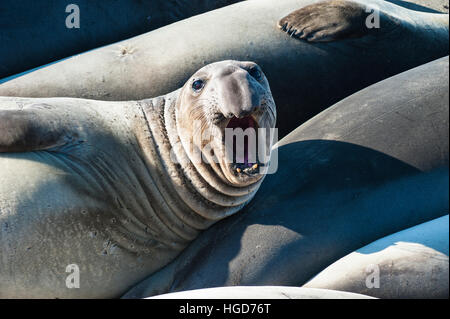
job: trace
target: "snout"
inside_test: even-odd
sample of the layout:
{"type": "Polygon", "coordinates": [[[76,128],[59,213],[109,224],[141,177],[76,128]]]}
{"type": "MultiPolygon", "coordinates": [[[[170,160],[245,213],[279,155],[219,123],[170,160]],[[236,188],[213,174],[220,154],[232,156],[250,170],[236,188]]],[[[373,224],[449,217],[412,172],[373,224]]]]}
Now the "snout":
{"type": "Polygon", "coordinates": [[[227,75],[223,77],[224,82],[223,89],[221,93],[221,103],[222,111],[225,117],[230,118],[234,117],[240,119],[250,116],[253,113],[261,106],[261,97],[263,94],[263,89],[260,83],[255,79],[245,70],[239,68],[227,75]]]}

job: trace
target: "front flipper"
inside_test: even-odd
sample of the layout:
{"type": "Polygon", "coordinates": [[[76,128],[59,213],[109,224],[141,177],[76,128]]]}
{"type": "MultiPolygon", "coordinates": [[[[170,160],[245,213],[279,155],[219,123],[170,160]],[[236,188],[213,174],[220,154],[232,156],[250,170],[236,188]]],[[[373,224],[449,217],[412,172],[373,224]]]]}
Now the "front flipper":
{"type": "Polygon", "coordinates": [[[312,42],[327,42],[342,39],[363,37],[376,27],[377,29],[376,21],[372,21],[372,16],[379,13],[361,4],[354,2],[342,0],[332,0],[309,5],[293,12],[278,21],[278,27],[292,36],[312,42]]]}
{"type": "Polygon", "coordinates": [[[36,104],[25,108],[9,109],[4,110],[0,109],[0,152],[22,152],[48,149],[54,147],[65,144],[69,140],[71,135],[68,131],[66,127],[62,124],[60,116],[53,110],[49,106],[41,104],[36,104]]]}

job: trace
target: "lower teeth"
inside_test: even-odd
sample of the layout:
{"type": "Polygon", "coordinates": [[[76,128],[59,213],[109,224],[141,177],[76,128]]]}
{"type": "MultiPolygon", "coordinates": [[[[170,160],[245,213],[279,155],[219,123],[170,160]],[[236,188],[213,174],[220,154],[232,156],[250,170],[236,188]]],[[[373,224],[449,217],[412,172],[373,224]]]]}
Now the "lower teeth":
{"type": "Polygon", "coordinates": [[[237,173],[246,172],[252,172],[258,168],[260,166],[256,163],[251,166],[243,169],[239,167],[238,167],[235,169],[237,173]]]}

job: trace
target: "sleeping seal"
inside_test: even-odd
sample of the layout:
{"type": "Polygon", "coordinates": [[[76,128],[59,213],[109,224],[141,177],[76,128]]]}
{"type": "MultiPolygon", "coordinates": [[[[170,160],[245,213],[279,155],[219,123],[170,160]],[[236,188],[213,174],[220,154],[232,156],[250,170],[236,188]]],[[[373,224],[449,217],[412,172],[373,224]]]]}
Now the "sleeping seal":
{"type": "MultiPolygon", "coordinates": [[[[238,154],[230,161],[226,160],[239,144],[236,137],[231,148],[223,146],[226,129],[269,128],[274,127],[276,113],[268,82],[259,66],[251,62],[223,61],[203,67],[191,77],[182,88],[164,96],[138,101],[113,102],[65,98],[43,98],[39,99],[4,97],[0,98],[0,292],[2,298],[117,297],[136,282],[167,264],[187,246],[199,233],[217,221],[238,211],[253,197],[264,177],[256,168],[259,159],[250,161],[250,148],[244,145],[245,161],[238,161],[238,154]],[[215,135],[209,139],[196,139],[208,130],[215,135]],[[79,282],[72,277],[65,279],[79,270],[79,282]],[[201,160],[196,159],[196,150],[200,150],[201,160]]],[[[270,150],[271,140],[266,138],[265,144],[270,150]]]]}

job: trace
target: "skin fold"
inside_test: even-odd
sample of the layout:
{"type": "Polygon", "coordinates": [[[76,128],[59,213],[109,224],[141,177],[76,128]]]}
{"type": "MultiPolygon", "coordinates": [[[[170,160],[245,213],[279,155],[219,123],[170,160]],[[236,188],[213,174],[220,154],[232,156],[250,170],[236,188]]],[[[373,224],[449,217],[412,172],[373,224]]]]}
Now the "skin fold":
{"type": "MultiPolygon", "coordinates": [[[[202,130],[211,129],[221,135],[231,119],[251,116],[260,128],[274,128],[276,113],[268,82],[259,66],[252,62],[224,61],[206,66],[194,73],[182,88],[164,96],[136,101],[111,102],[70,98],[0,98],[0,298],[105,298],[118,297],[133,285],[171,261],[201,232],[216,222],[237,212],[252,199],[264,178],[263,174],[234,170],[234,163],[229,163],[219,156],[220,162],[194,162],[191,146],[206,152],[195,138],[194,121],[200,121],[202,130]],[[79,288],[71,289],[66,282],[71,265],[77,265],[80,276],[79,288]],[[242,93],[238,98],[229,92],[230,82],[239,85],[242,93]],[[192,84],[200,79],[205,83],[201,89],[192,84]],[[215,101],[220,101],[220,109],[215,101]]],[[[216,154],[224,142],[220,137],[212,147],[216,154]]]]}

